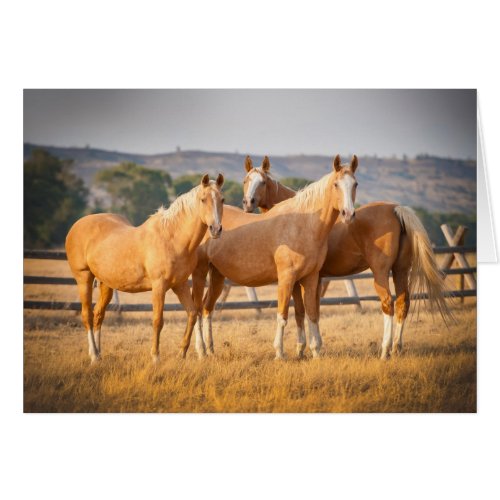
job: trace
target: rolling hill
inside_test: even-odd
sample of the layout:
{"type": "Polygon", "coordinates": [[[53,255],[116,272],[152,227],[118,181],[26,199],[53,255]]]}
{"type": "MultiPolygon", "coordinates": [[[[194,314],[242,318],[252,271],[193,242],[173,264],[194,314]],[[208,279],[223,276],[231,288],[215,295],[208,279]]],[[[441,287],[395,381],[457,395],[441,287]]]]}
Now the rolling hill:
{"type": "MultiPolygon", "coordinates": [[[[378,200],[392,201],[416,207],[422,207],[430,211],[472,213],[476,212],[476,162],[472,160],[461,160],[421,155],[414,159],[382,158],[371,156],[360,156],[357,174],[359,185],[357,200],[360,204],[378,200]]],[[[90,148],[68,148],[38,145],[24,143],[24,158],[29,157],[33,149],[41,148],[62,159],[73,159],[76,172],[90,188],[96,172],[125,161],[132,161],[150,168],[155,168],[169,172],[174,178],[184,174],[208,173],[214,175],[221,171],[229,179],[241,182],[244,176],[244,164],[245,154],[197,151],[178,151],[169,153],[150,155],[134,154],[90,148]]],[[[316,180],[330,171],[332,158],[336,151],[332,150],[332,157],[315,155],[270,156],[272,171],[277,179],[285,177],[300,177],[316,180]]],[[[256,166],[260,164],[263,155],[251,155],[256,166]]],[[[347,161],[351,155],[343,153],[343,161],[347,161]]]]}

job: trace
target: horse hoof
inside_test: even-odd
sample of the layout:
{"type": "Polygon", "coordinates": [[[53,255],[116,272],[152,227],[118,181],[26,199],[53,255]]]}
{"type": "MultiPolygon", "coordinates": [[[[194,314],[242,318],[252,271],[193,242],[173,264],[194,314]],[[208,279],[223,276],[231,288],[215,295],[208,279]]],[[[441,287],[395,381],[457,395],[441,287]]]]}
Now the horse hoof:
{"type": "Polygon", "coordinates": [[[160,362],[160,358],[158,354],[154,355],[152,355],[152,365],[155,367],[159,366],[160,362]]]}
{"type": "Polygon", "coordinates": [[[298,359],[299,360],[304,358],[304,353],[305,345],[301,344],[298,344],[296,350],[296,359],[298,359]]]}
{"type": "Polygon", "coordinates": [[[279,354],[277,353],[274,359],[276,360],[274,361],[285,361],[285,357],[284,354],[279,354]]]}
{"type": "Polygon", "coordinates": [[[178,353],[178,359],[185,359],[186,357],[186,350],[182,349],[180,349],[178,353]]]}
{"type": "Polygon", "coordinates": [[[388,361],[390,358],[390,357],[389,353],[382,353],[382,356],[381,354],[380,360],[384,361],[388,361]]]}
{"type": "Polygon", "coordinates": [[[402,348],[398,346],[398,347],[393,348],[391,352],[391,356],[398,356],[402,354],[402,348]]]}

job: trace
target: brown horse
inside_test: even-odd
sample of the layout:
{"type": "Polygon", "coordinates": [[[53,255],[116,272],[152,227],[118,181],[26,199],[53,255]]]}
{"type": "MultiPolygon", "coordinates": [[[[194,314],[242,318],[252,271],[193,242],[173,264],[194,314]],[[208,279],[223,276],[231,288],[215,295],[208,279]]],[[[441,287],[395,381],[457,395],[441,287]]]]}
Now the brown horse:
{"type": "MultiPolygon", "coordinates": [[[[203,332],[199,320],[196,336],[196,348],[200,357],[205,355],[207,343],[209,353],[213,353],[213,342],[211,332],[211,316],[216,301],[222,290],[225,277],[241,285],[254,287],[278,282],[278,296],[277,331],[274,342],[277,359],[283,358],[283,342],[284,328],[287,322],[290,297],[296,282],[303,295],[304,311],[309,320],[310,347],[314,357],[318,357],[322,342],[319,330],[319,305],[318,285],[319,273],[327,252],[327,237],[340,212],[347,223],[354,215],[354,203],[356,188],[355,172],[358,159],[354,156],[350,164],[342,166],[338,154],[334,161],[331,173],[306,188],[294,198],[279,204],[265,214],[248,214],[235,207],[226,206],[223,217],[224,233],[218,241],[206,240],[198,249],[198,264],[193,274],[193,297],[198,313],[203,315],[203,332]],[[203,301],[203,292],[207,274],[210,269],[209,288],[203,301]]],[[[305,345],[305,334],[300,341],[305,345]]]]}
{"type": "Polygon", "coordinates": [[[163,326],[163,311],[166,291],[171,287],[188,313],[188,321],[181,347],[181,354],[185,355],[196,319],[196,315],[187,280],[196,265],[196,251],[209,226],[211,237],[215,239],[221,236],[222,226],[223,199],[220,191],[224,181],[220,173],[216,181],[210,181],[208,175],[203,176],[200,185],[175,200],[167,210],[162,208],[139,227],[134,227],[122,216],[111,214],[94,214],[79,219],[71,228],[66,239],[66,249],[68,261],[78,286],[82,307],[82,320],[88,334],[89,354],[93,363],[100,357],[101,348],[100,344],[101,328],[106,308],[112,297],[114,289],[126,292],[152,291],[153,321],[153,342],[151,354],[155,364],[159,359],[160,332],[163,326]],[[92,286],[95,277],[100,281],[100,298],[92,314],[92,286]]]}
{"type": "MultiPolygon", "coordinates": [[[[391,348],[393,353],[399,353],[402,348],[402,334],[410,303],[410,295],[414,292],[428,290],[431,306],[436,306],[445,320],[449,313],[443,296],[444,282],[439,272],[428,236],[420,221],[412,209],[392,203],[376,202],[357,208],[355,219],[349,226],[338,220],[329,235],[327,256],[320,272],[320,276],[348,276],[371,268],[374,275],[374,285],[381,302],[384,319],[384,329],[381,358],[388,359],[391,348]],[[391,269],[396,293],[395,308],[389,285],[389,277],[391,269]],[[395,334],[393,339],[393,317],[396,313],[396,323],[395,334]]],[[[260,168],[254,168],[250,157],[246,158],[245,166],[246,174],[243,185],[244,192],[243,205],[245,211],[252,212],[257,206],[264,213],[271,209],[274,205],[295,196],[296,192],[282,185],[270,176],[270,159],[266,155],[260,168]]],[[[295,315],[300,338],[304,328],[304,309],[299,291],[294,290],[295,315]]]]}

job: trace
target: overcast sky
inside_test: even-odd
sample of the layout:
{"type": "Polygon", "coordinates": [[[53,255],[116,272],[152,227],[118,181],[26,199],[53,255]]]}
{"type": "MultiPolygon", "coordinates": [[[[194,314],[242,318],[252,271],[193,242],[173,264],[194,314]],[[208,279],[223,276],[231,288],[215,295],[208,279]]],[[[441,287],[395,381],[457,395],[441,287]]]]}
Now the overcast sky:
{"type": "Polygon", "coordinates": [[[174,151],[177,146],[183,149],[277,155],[294,154],[320,154],[330,156],[337,153],[376,154],[380,156],[427,153],[447,157],[476,158],[476,90],[24,90],[24,141],[42,145],[94,147],[125,152],[150,154],[174,151]]]}

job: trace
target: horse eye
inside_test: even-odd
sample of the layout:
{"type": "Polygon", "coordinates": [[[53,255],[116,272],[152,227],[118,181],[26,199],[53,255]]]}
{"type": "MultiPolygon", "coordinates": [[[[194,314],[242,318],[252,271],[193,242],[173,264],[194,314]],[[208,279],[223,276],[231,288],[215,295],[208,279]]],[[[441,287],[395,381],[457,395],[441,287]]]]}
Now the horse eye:
{"type": "Polygon", "coordinates": [[[222,197],[221,202],[224,203],[225,201],[224,197],[223,199],[222,197]]]}
{"type": "Polygon", "coordinates": [[[335,187],[338,187],[338,183],[336,181],[334,184],[335,187]]]}
{"type": "Polygon", "coordinates": [[[203,204],[204,203],[206,202],[206,198],[202,198],[201,200],[203,204]]]}
{"type": "Polygon", "coordinates": [[[356,188],[358,187],[358,183],[357,181],[354,185],[355,189],[356,188]]]}

